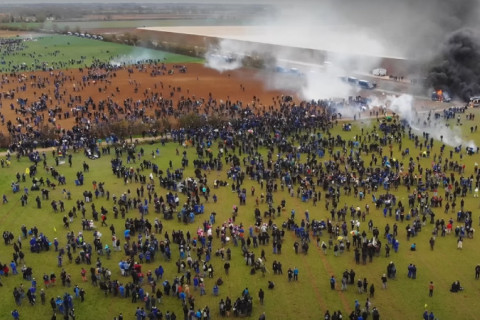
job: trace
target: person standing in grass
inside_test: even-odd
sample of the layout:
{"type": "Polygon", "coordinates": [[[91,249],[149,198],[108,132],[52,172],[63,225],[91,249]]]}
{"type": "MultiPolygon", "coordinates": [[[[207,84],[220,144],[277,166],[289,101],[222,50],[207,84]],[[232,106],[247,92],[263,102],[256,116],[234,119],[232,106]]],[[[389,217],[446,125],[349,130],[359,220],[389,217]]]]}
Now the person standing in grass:
{"type": "MultiPolygon", "coordinates": [[[[341,289],[342,291],[346,291],[347,289],[347,285],[348,281],[347,279],[348,275],[344,275],[346,274],[344,272],[344,274],[341,281],[342,286],[341,289]]],[[[348,274],[348,272],[346,273],[348,274]]]]}
{"type": "Polygon", "coordinates": [[[387,279],[386,274],[383,274],[381,278],[383,290],[384,289],[388,288],[387,287],[387,279]]]}
{"type": "Polygon", "coordinates": [[[10,269],[12,270],[12,274],[14,275],[18,274],[16,262],[15,264],[15,261],[12,260],[10,264],[10,269]]]}
{"type": "Polygon", "coordinates": [[[81,269],[81,273],[82,281],[85,282],[87,281],[86,275],[87,271],[82,267],[81,269]]]}
{"type": "Polygon", "coordinates": [[[260,304],[263,305],[264,301],[264,291],[260,288],[258,295],[259,297],[260,304]]]}
{"type": "Polygon", "coordinates": [[[373,298],[374,296],[375,290],[373,282],[370,286],[369,290],[370,294],[370,297],[373,298]]]}
{"type": "Polygon", "coordinates": [[[326,310],[325,314],[324,315],[324,319],[326,320],[330,320],[331,316],[330,315],[329,310],[326,310]]]}
{"type": "Polygon", "coordinates": [[[366,294],[368,286],[368,282],[366,278],[364,278],[363,281],[363,292],[365,292],[366,294]]]}
{"type": "Polygon", "coordinates": [[[42,288],[40,293],[41,301],[42,305],[45,305],[46,301],[46,294],[44,289],[42,288]]]}
{"type": "Polygon", "coordinates": [[[323,240],[321,246],[323,253],[324,251],[325,256],[327,253],[327,246],[325,242],[323,240]]]}
{"type": "Polygon", "coordinates": [[[333,274],[330,279],[330,282],[331,290],[335,290],[336,279],[335,278],[333,274]]]}
{"type": "Polygon", "coordinates": [[[429,286],[429,297],[432,297],[433,296],[434,286],[433,281],[430,281],[429,286]]]}
{"type": "Polygon", "coordinates": [[[297,267],[294,267],[293,271],[293,275],[294,281],[298,281],[298,277],[299,271],[297,267]]]}
{"type": "Polygon", "coordinates": [[[423,320],[428,320],[428,312],[426,309],[425,312],[423,314],[423,320]]]}
{"type": "Polygon", "coordinates": [[[50,304],[53,312],[55,312],[57,308],[57,306],[54,298],[52,297],[50,301],[50,304]]]}
{"type": "Polygon", "coordinates": [[[358,293],[359,291],[360,295],[363,291],[363,283],[361,279],[360,278],[357,282],[358,293]]]}
{"type": "Polygon", "coordinates": [[[11,313],[14,320],[17,320],[21,318],[19,318],[20,316],[18,310],[17,311],[16,309],[11,312],[11,313]]]}

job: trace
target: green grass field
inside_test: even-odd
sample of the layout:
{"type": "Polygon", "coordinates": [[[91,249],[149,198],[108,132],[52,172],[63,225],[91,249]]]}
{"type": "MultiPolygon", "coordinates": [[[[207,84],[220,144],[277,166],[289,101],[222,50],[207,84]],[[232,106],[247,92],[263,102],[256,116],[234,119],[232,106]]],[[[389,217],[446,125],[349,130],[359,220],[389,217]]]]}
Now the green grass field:
{"type": "Polygon", "coordinates": [[[23,42],[25,47],[21,50],[9,53],[2,53],[0,68],[0,72],[7,72],[13,69],[13,67],[22,68],[25,70],[36,70],[42,67],[44,62],[56,69],[75,68],[89,66],[95,59],[103,62],[114,61],[127,62],[150,59],[156,59],[163,60],[170,63],[176,63],[199,62],[201,59],[162,51],[96,40],[64,35],[50,35],[32,38],[33,40],[23,42]]]}
{"type": "Polygon", "coordinates": [[[43,23],[37,22],[11,22],[7,23],[1,23],[0,25],[5,28],[10,28],[26,30],[37,30],[43,26],[43,23]]]}
{"type": "MultiPolygon", "coordinates": [[[[219,257],[211,256],[216,275],[213,280],[206,278],[206,297],[194,292],[197,308],[210,307],[212,319],[220,318],[218,311],[219,299],[228,296],[234,301],[246,286],[254,298],[254,320],[265,310],[268,319],[322,319],[325,310],[341,310],[345,320],[358,299],[363,308],[367,294],[359,294],[353,285],[344,292],[339,289],[343,270],[355,269],[356,279],[367,277],[369,284],[375,284],[376,292],[371,301],[380,311],[381,319],[420,319],[425,309],[432,310],[439,319],[477,319],[480,307],[475,301],[480,290],[480,282],[474,281],[474,267],[480,262],[479,239],[464,239],[463,250],[458,250],[455,236],[437,237],[434,251],[428,247],[433,225],[427,223],[417,236],[407,241],[405,228],[408,222],[397,222],[401,249],[386,259],[383,248],[380,256],[365,265],[356,265],[352,250],[335,257],[331,249],[325,256],[313,240],[307,255],[294,253],[293,244],[297,239],[292,231],[286,231],[281,255],[273,255],[271,245],[252,249],[258,258],[262,249],[266,252],[268,272],[264,278],[260,273],[250,275],[250,267],[246,266],[239,247],[227,244],[232,250],[231,273],[224,275],[223,262],[219,257]],[[397,279],[388,281],[388,290],[381,290],[381,278],[390,260],[397,265],[397,279]],[[299,270],[299,282],[287,282],[286,269],[296,266],[299,270]],[[282,262],[284,275],[274,275],[271,269],[273,259],[282,262]],[[220,288],[219,298],[212,295],[214,280],[221,276],[225,282],[220,288]],[[417,280],[407,279],[407,267],[411,262],[417,266],[417,280]],[[461,293],[449,293],[451,283],[458,279],[464,288],[461,293]],[[262,287],[266,294],[264,306],[258,303],[257,293],[262,287]],[[329,281],[333,273],[337,280],[336,290],[331,291],[329,281]],[[428,297],[428,285],[431,280],[435,285],[434,297],[428,297]],[[275,281],[276,286],[273,291],[267,290],[267,280],[275,281]],[[409,247],[414,241],[417,245],[417,252],[410,251],[409,247]]],[[[36,209],[35,198],[39,192],[31,192],[27,207],[20,206],[20,193],[13,194],[10,185],[17,171],[21,173],[32,164],[26,157],[19,161],[12,160],[10,167],[0,168],[0,188],[10,201],[0,206],[1,231],[10,230],[18,237],[22,223],[29,228],[35,226],[51,240],[56,236],[64,246],[66,231],[62,222],[63,213],[54,213],[49,203],[43,200],[42,209],[36,209]]],[[[126,184],[111,173],[110,161],[114,155],[105,156],[98,160],[89,160],[81,153],[73,154],[73,168],[63,163],[56,169],[67,178],[66,189],[72,192],[72,200],[65,200],[66,213],[74,206],[75,200],[82,198],[83,191],[92,189],[92,181],[105,182],[105,189],[118,196],[129,189],[134,195],[140,183],[126,184]],[[86,172],[84,186],[74,186],[75,173],[81,170],[83,161],[90,165],[90,172],[86,172]]],[[[72,276],[72,284],[78,284],[86,290],[86,302],[74,301],[78,319],[111,319],[120,312],[132,320],[136,307],[141,305],[117,297],[107,296],[89,283],[82,283],[80,275],[80,266],[66,261],[63,266],[72,276]]],[[[232,207],[240,202],[229,186],[213,189],[213,179],[227,180],[225,171],[229,166],[224,164],[224,170],[206,173],[212,195],[216,194],[219,200],[215,205],[212,200],[205,204],[205,214],[196,217],[193,224],[185,225],[175,220],[163,221],[164,231],[189,230],[193,234],[211,212],[216,212],[216,226],[231,217],[232,207]]],[[[304,218],[305,209],[310,211],[310,219],[329,219],[330,215],[325,209],[325,192],[316,207],[280,190],[274,194],[274,207],[284,198],[287,210],[273,220],[279,226],[289,218],[291,209],[296,209],[296,222],[304,218]]],[[[32,266],[40,288],[43,273],[55,272],[59,278],[61,268],[57,267],[56,254],[52,251],[33,254],[29,252],[28,239],[23,239],[26,265],[32,266]]],[[[163,146],[157,144],[140,146],[145,150],[144,159],[151,160],[165,171],[171,159],[174,168],[180,168],[181,157],[174,154],[176,148],[183,152],[183,147],[173,143],[163,146]],[[152,159],[151,152],[159,148],[160,156],[152,159]]],[[[364,208],[368,202],[371,208],[367,220],[371,219],[380,231],[380,239],[384,246],[383,231],[387,222],[391,226],[396,222],[394,217],[383,217],[381,208],[376,210],[369,193],[362,202],[353,197],[353,191],[351,196],[341,195],[339,207],[344,205],[364,208]]],[[[55,287],[47,289],[47,305],[41,306],[37,294],[37,306],[29,306],[27,299],[19,309],[22,318],[49,319],[51,312],[48,300],[65,292],[72,293],[72,288],[64,288],[59,281],[55,287]]],[[[6,320],[15,305],[12,295],[13,288],[22,284],[28,289],[29,285],[20,275],[2,277],[4,298],[0,300],[0,313],[6,320]]],[[[158,255],[154,263],[143,266],[143,271],[153,270],[160,264],[166,269],[165,277],[171,281],[177,276],[175,262],[179,256],[176,245],[172,245],[172,261],[168,262],[158,255]]],[[[240,207],[237,221],[248,227],[254,223],[255,202],[248,191],[247,204],[240,207]]],[[[117,263],[124,257],[123,252],[114,252],[111,259],[101,258],[103,264],[112,270],[112,278],[125,283],[132,280],[120,275],[117,263]]],[[[97,208],[103,206],[109,210],[108,223],[114,224],[123,246],[123,219],[114,219],[111,211],[113,203],[103,198],[93,200],[97,208]]],[[[334,136],[340,134],[348,139],[360,133],[360,129],[372,130],[375,120],[354,123],[352,132],[342,132],[339,124],[331,131],[334,136]]],[[[466,165],[464,176],[471,176],[478,155],[470,156],[453,153],[453,160],[466,165]]],[[[182,316],[180,301],[174,297],[165,297],[159,307],[163,313],[174,310],[177,316],[182,316]]],[[[473,211],[474,227],[478,222],[479,200],[470,193],[464,198],[466,210],[473,211]]],[[[423,168],[430,168],[434,154],[439,155],[441,143],[435,141],[431,158],[418,158],[423,168]]],[[[0,244],[0,261],[5,264],[11,259],[12,247],[0,244]]],[[[183,177],[194,176],[192,163],[195,158],[194,148],[186,148],[190,164],[183,177]]],[[[408,138],[404,136],[402,148],[410,148],[412,157],[416,158],[421,153],[408,138]]],[[[408,207],[406,187],[402,186],[396,191],[390,190],[408,207]]],[[[97,227],[103,235],[103,244],[110,244],[110,230],[97,222],[97,227]]],[[[438,219],[456,218],[456,213],[445,214],[442,208],[432,208],[438,219]]],[[[243,186],[248,190],[254,185],[258,196],[263,191],[258,183],[247,178],[243,186]]],[[[50,192],[50,199],[62,200],[62,185],[50,192]]],[[[79,215],[69,229],[77,233],[81,228],[79,215]]],[[[156,181],[155,190],[160,196],[168,193],[156,181]]],[[[46,151],[48,166],[55,166],[51,151],[46,151]]],[[[39,165],[38,177],[49,177],[48,173],[39,165]]],[[[146,217],[151,221],[162,216],[151,211],[146,217]]],[[[476,133],[466,137],[480,143],[480,135],[476,133]]],[[[20,184],[20,191],[32,184],[28,177],[26,182],[20,184]]],[[[213,239],[213,252],[220,247],[219,239],[213,239]]],[[[134,209],[126,215],[131,218],[140,217],[134,209]]],[[[86,241],[93,242],[92,232],[85,232],[86,241]]],[[[398,148],[393,146],[394,157],[401,159],[398,148]]],[[[360,230],[368,230],[367,222],[361,222],[360,230]]],[[[90,204],[87,204],[87,218],[91,218],[90,204]]],[[[261,213],[267,209],[267,204],[260,204],[261,213]]],[[[379,187],[377,197],[387,191],[379,187]]],[[[368,164],[371,154],[362,156],[368,164]]],[[[448,156],[451,148],[447,147],[443,157],[448,156]]],[[[320,240],[328,241],[325,231],[320,240]]],[[[180,195],[180,204],[187,198],[180,195]]],[[[442,196],[444,191],[442,186],[438,191],[442,196]]],[[[268,150],[259,149],[264,156],[268,150]]],[[[321,161],[331,159],[328,154],[321,161]]],[[[151,172],[146,170],[141,173],[147,175],[151,172]]],[[[139,161],[131,167],[139,167],[139,161]]],[[[463,124],[470,127],[471,121],[463,124]]],[[[217,153],[215,141],[213,151],[217,153]]],[[[160,240],[164,235],[156,235],[160,240]]],[[[151,288],[144,286],[149,293],[151,288]]],[[[307,157],[302,155],[301,162],[307,157]]],[[[403,161],[408,162],[408,155],[403,161]]]]}

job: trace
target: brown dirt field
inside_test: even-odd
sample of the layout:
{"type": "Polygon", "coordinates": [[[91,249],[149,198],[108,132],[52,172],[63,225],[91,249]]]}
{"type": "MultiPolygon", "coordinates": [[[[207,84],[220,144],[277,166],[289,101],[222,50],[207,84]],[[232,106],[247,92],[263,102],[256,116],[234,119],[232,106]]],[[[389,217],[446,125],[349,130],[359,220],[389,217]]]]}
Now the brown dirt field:
{"type": "Polygon", "coordinates": [[[20,31],[3,30],[0,30],[0,37],[15,37],[15,36],[24,34],[24,32],[20,31]]]}
{"type": "MultiPolygon", "coordinates": [[[[20,114],[16,114],[9,106],[13,103],[17,109],[17,98],[28,99],[28,104],[37,100],[43,94],[48,95],[49,99],[47,104],[48,108],[61,107],[63,112],[70,110],[67,104],[70,96],[81,96],[81,102],[91,97],[97,105],[99,100],[105,100],[109,97],[122,107],[124,99],[131,98],[135,101],[145,98],[144,92],[157,92],[168,99],[174,87],[180,87],[182,91],[173,93],[174,107],[181,96],[193,98],[197,100],[201,98],[208,99],[210,92],[215,100],[242,101],[244,107],[248,104],[253,106],[253,96],[257,97],[256,106],[267,105],[273,105],[273,100],[282,95],[280,91],[267,90],[256,74],[258,70],[244,69],[221,73],[198,64],[187,64],[188,72],[183,74],[176,69],[173,75],[162,75],[154,77],[150,75],[151,66],[147,66],[146,71],[135,70],[130,76],[127,70],[118,70],[115,77],[111,74],[107,81],[91,81],[84,86],[80,85],[82,76],[88,74],[85,68],[82,73],[78,70],[26,73],[14,75],[3,75],[8,81],[4,80],[0,87],[0,92],[4,93],[14,90],[16,93],[14,99],[2,98],[2,108],[0,109],[6,120],[11,120],[15,123],[20,114]],[[61,99],[57,100],[53,97],[55,77],[62,73],[66,80],[60,88],[61,99]],[[44,88],[34,88],[35,82],[29,78],[34,74],[38,79],[43,78],[48,80],[44,88]],[[25,91],[19,91],[23,85],[27,86],[25,91]],[[19,82],[20,75],[23,75],[25,80],[19,82]],[[135,82],[139,90],[135,94],[135,86],[135,82]],[[74,92],[74,86],[81,89],[74,92]],[[119,93],[115,90],[119,87],[119,93]],[[163,82],[163,89],[160,87],[163,82]],[[245,87],[244,91],[241,86],[245,87]]],[[[63,128],[70,128],[74,123],[74,118],[65,119],[55,122],[63,128]]],[[[6,134],[6,126],[1,126],[0,130],[6,134]]],[[[153,114],[154,109],[147,109],[147,114],[153,114]]],[[[46,122],[49,115],[44,111],[46,122]]],[[[167,65],[167,69],[172,69],[172,65],[167,65]]],[[[75,102],[73,106],[83,104],[75,102]]]]}

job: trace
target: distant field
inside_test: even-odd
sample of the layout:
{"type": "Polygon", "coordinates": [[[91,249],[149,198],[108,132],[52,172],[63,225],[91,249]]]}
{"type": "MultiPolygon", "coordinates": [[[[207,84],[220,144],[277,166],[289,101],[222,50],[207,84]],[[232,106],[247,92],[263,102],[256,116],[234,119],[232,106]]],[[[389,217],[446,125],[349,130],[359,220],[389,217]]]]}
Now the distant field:
{"type": "Polygon", "coordinates": [[[30,23],[22,22],[15,22],[13,23],[1,23],[0,26],[4,27],[15,28],[20,28],[24,30],[35,30],[41,28],[41,27],[43,24],[44,23],[28,22],[30,23]]]}
{"type": "Polygon", "coordinates": [[[131,62],[149,59],[158,59],[173,63],[199,62],[201,59],[161,51],[95,40],[63,35],[51,35],[35,38],[31,41],[25,41],[22,49],[8,54],[4,53],[4,49],[0,49],[2,54],[0,60],[0,71],[4,72],[20,68],[27,71],[32,70],[42,69],[44,65],[48,67],[59,68],[76,68],[91,64],[96,59],[103,61],[131,62]]]}
{"type": "Polygon", "coordinates": [[[47,29],[52,29],[55,24],[61,31],[67,27],[72,31],[78,28],[82,30],[96,29],[129,28],[163,26],[197,26],[230,25],[244,24],[240,20],[210,19],[169,19],[167,20],[118,20],[106,21],[102,20],[96,21],[50,21],[43,23],[27,23],[19,22],[2,24],[0,25],[31,30],[40,28],[47,29]]]}

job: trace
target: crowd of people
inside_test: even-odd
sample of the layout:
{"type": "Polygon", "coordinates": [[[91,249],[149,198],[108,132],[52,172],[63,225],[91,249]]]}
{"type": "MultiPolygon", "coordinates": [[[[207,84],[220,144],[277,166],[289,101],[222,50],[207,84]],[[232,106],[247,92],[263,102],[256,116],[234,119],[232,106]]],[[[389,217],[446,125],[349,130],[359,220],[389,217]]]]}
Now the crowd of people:
{"type": "MultiPolygon", "coordinates": [[[[14,176],[15,193],[5,193],[3,201],[15,201],[19,192],[23,206],[33,195],[29,179],[36,185],[48,180],[47,192],[36,198],[35,209],[44,210],[43,202],[49,201],[48,189],[53,193],[57,184],[64,189],[63,198],[50,202],[53,211],[68,212],[62,217],[66,237],[52,240],[34,226],[4,231],[5,245],[14,247],[12,264],[2,264],[2,281],[10,281],[9,273],[15,274],[25,255],[21,248],[29,238],[30,254],[56,254],[62,286],[72,287],[71,266],[65,270],[64,259],[68,259],[86,282],[89,268],[91,290],[101,290],[107,298],[129,298],[133,304],[143,304],[133,312],[136,319],[177,319],[175,312],[161,307],[166,298],[170,304],[179,303],[185,319],[212,319],[212,306],[198,306],[195,295],[219,295],[223,281],[215,267],[222,260],[226,277],[231,267],[240,269],[246,264],[245,275],[268,274],[267,259],[274,257],[272,274],[291,282],[302,281],[299,268],[288,261],[282,261],[282,249],[289,245],[298,253],[308,256],[312,238],[322,254],[349,255],[358,266],[381,262],[378,258],[400,250],[400,226],[405,229],[405,240],[412,251],[418,251],[414,238],[430,224],[434,241],[460,241],[473,235],[473,213],[464,206],[464,198],[479,187],[480,173],[478,168],[468,177],[460,155],[444,152],[445,146],[429,137],[428,133],[418,134],[398,119],[380,120],[370,128],[361,128],[353,139],[331,134],[338,124],[339,112],[346,101],[335,102],[328,100],[295,102],[279,96],[270,107],[244,106],[238,101],[217,102],[213,96],[202,102],[204,115],[227,114],[231,120],[219,126],[174,129],[165,134],[159,144],[159,154],[167,141],[178,146],[176,156],[164,169],[155,164],[156,153],[152,152],[151,159],[134,139],[100,146],[89,130],[91,124],[116,120],[121,116],[149,121],[146,109],[153,108],[158,118],[201,110],[197,99],[185,98],[173,103],[173,96],[181,90],[173,88],[170,99],[158,97],[154,90],[146,92],[143,101],[126,101],[121,105],[111,99],[79,101],[62,93],[62,86],[72,79],[61,73],[51,73],[43,82],[57,84],[54,99],[69,99],[72,107],[83,102],[83,108],[71,112],[76,121],[73,128],[59,130],[57,139],[45,142],[44,146],[55,146],[51,157],[45,152],[35,152],[33,141],[42,138],[34,126],[45,118],[45,105],[51,97],[43,96],[22,112],[25,125],[20,128],[10,122],[5,123],[15,140],[1,167],[16,153],[19,160],[23,157],[32,163],[28,174],[14,176]],[[214,212],[206,219],[203,211],[217,200],[216,189],[229,186],[237,201],[227,220],[217,222],[214,212]],[[81,148],[104,157],[111,157],[112,174],[110,182],[97,182],[91,179],[95,174],[82,159],[81,148]],[[74,180],[66,179],[59,158],[72,165],[85,164],[74,180]],[[124,254],[117,271],[106,268],[101,260],[116,257],[117,250],[124,254]],[[317,212],[297,212],[294,201],[311,204],[317,212]],[[175,214],[186,230],[166,230],[175,214]],[[406,204],[395,197],[395,190],[406,189],[410,198],[406,204]],[[370,205],[380,211],[387,222],[384,227],[372,215],[370,205]],[[111,193],[113,181],[119,181],[126,191],[118,195],[111,193]],[[227,183],[214,182],[209,174],[212,170],[224,175],[227,183]],[[439,217],[436,208],[443,208],[457,219],[439,217]],[[163,264],[175,264],[177,272],[165,274],[163,264]],[[430,157],[432,167],[421,166],[420,157],[430,157]],[[74,187],[86,189],[79,197],[67,190],[74,187]],[[102,235],[109,228],[112,236],[111,247],[102,235]],[[415,150],[403,150],[407,139],[415,145],[415,150]],[[200,224],[193,236],[188,229],[191,224],[200,224]],[[246,203],[255,205],[254,212],[245,212],[246,203]],[[194,174],[186,176],[190,164],[194,164],[194,174]],[[94,234],[92,242],[83,234],[90,231],[94,234]],[[123,229],[118,231],[118,219],[122,219],[123,229]],[[243,256],[243,264],[231,255],[243,256]],[[159,264],[153,272],[149,269],[151,264],[159,264]],[[397,148],[402,157],[396,157],[393,149],[397,148]],[[83,230],[75,234],[72,226],[83,230]],[[284,236],[291,233],[294,242],[284,236]]],[[[341,291],[346,291],[350,285],[357,288],[359,296],[367,298],[363,307],[357,299],[354,307],[341,311],[323,310],[324,319],[339,320],[347,313],[350,320],[380,319],[380,306],[373,306],[376,281],[386,290],[388,279],[398,278],[393,260],[387,267],[387,273],[377,279],[355,279],[354,269],[330,275],[330,289],[337,290],[336,278],[341,279],[341,291]]],[[[218,305],[218,315],[251,315],[257,305],[246,287],[237,297],[223,297],[218,305]]],[[[35,265],[23,266],[24,279],[33,282],[29,289],[15,288],[13,295],[16,304],[21,306],[25,291],[31,305],[36,301],[35,265]]],[[[59,313],[66,319],[75,319],[72,295],[52,299],[53,320],[59,313]]],[[[131,65],[131,72],[151,72],[154,77],[166,70],[165,64],[131,65]]],[[[104,70],[105,77],[95,78],[101,88],[121,66],[96,65],[93,70],[104,70]]],[[[276,284],[270,279],[258,294],[261,303],[276,284]]],[[[95,83],[87,76],[77,82],[77,90],[95,83]]],[[[44,275],[44,287],[55,285],[56,275],[44,275]]],[[[417,267],[412,263],[408,268],[408,278],[417,279],[417,267]]],[[[70,113],[54,110],[46,117],[69,117],[70,113]]],[[[85,289],[74,286],[74,293],[84,301],[85,289]]],[[[456,281],[452,286],[452,293],[463,289],[456,281]]],[[[17,320],[19,311],[14,309],[12,316],[17,320]]],[[[264,320],[269,315],[262,312],[259,317],[264,320]]]]}

